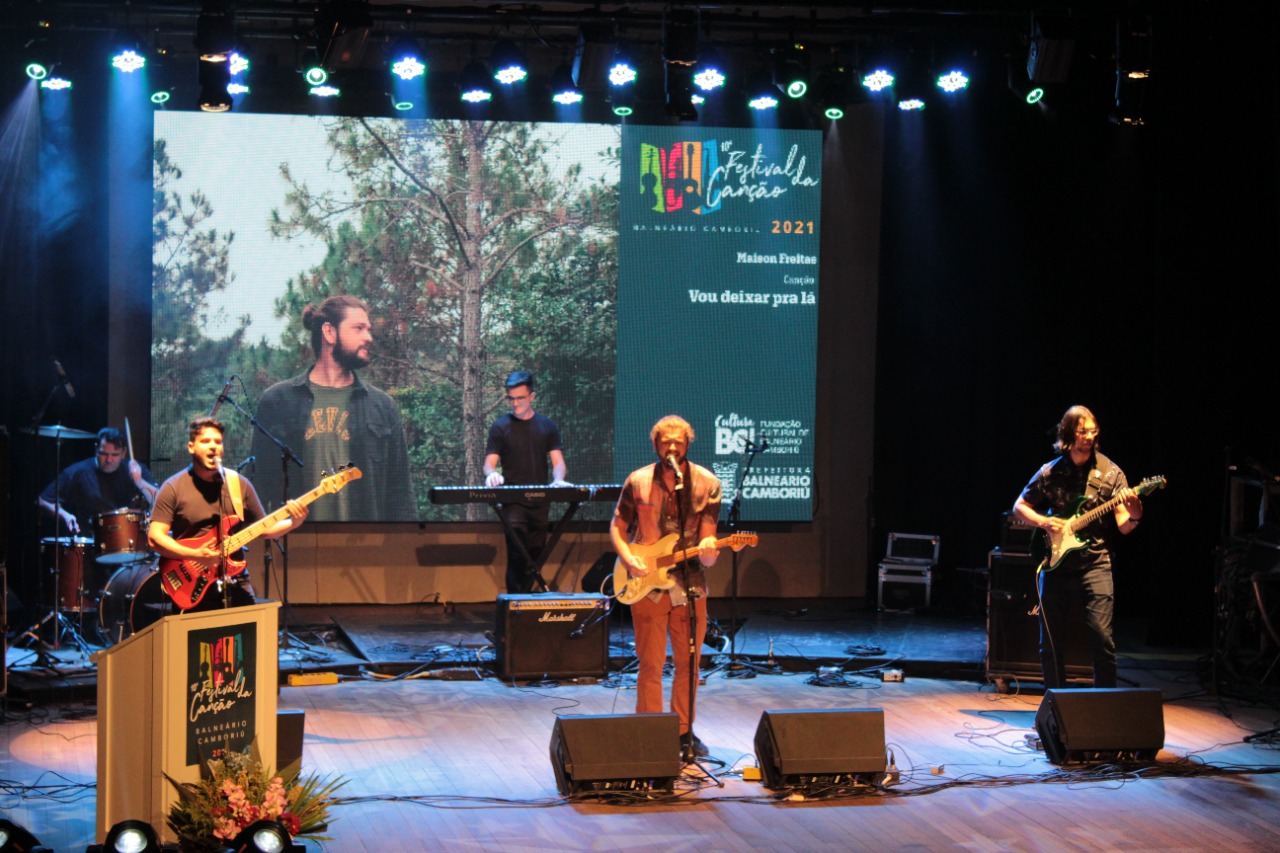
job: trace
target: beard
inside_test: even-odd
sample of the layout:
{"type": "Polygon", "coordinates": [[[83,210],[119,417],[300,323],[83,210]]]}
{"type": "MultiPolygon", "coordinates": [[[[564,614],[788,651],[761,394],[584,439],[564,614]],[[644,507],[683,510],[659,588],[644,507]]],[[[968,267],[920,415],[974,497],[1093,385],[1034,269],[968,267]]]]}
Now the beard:
{"type": "Polygon", "coordinates": [[[336,363],[345,370],[352,371],[366,367],[370,362],[370,358],[360,355],[358,350],[351,350],[346,348],[339,342],[333,351],[333,358],[336,363]]]}

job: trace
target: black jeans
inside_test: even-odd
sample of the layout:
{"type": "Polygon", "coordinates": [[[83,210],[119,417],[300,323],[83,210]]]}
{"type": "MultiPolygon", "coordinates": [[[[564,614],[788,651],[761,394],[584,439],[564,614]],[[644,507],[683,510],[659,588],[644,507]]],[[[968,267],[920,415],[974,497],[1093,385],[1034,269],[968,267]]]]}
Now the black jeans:
{"type": "Polygon", "coordinates": [[[1040,603],[1040,660],[1046,689],[1067,687],[1066,662],[1067,626],[1075,610],[1083,613],[1093,665],[1094,688],[1115,687],[1117,682],[1116,650],[1113,633],[1114,589],[1112,570],[1109,560],[1104,557],[1084,565],[1073,565],[1069,562],[1055,570],[1041,573],[1039,579],[1040,603]]]}

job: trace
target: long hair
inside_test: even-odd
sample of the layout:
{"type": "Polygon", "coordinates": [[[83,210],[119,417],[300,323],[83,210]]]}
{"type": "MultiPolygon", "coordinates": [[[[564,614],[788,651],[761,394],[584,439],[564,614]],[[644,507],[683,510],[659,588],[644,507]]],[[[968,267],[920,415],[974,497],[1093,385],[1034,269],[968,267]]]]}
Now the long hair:
{"type": "Polygon", "coordinates": [[[1056,440],[1053,446],[1055,451],[1060,454],[1066,454],[1076,441],[1076,431],[1080,423],[1085,420],[1092,420],[1097,424],[1097,419],[1089,409],[1082,405],[1074,405],[1065,412],[1057,427],[1056,434],[1056,440]]]}

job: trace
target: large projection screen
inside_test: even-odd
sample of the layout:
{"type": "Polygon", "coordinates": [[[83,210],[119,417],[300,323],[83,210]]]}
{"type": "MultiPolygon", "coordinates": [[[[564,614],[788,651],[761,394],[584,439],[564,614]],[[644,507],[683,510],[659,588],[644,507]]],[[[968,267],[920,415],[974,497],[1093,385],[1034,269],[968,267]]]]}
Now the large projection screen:
{"type": "MultiPolygon", "coordinates": [[[[253,422],[272,420],[257,405],[270,385],[305,379],[314,358],[302,310],[334,294],[352,294],[368,304],[373,327],[373,361],[357,373],[361,382],[388,395],[400,422],[358,433],[331,410],[315,410],[280,437],[305,461],[309,437],[326,432],[366,446],[373,468],[346,489],[380,490],[380,500],[347,504],[324,497],[312,504],[313,521],[492,520],[484,506],[435,506],[426,499],[431,486],[480,484],[487,427],[506,410],[501,379],[513,369],[530,370],[537,378],[537,409],[559,424],[571,482],[611,483],[654,458],[647,431],[659,416],[676,412],[698,431],[689,456],[722,476],[728,504],[740,482],[742,520],[808,521],[812,511],[821,133],[809,131],[380,119],[166,112],[155,115],[154,146],[152,402],[152,455],[177,467],[186,459],[187,421],[209,412],[225,382],[235,377],[218,417],[227,426],[225,465],[242,465],[270,509],[288,494],[299,495],[320,483],[321,471],[286,463],[253,422]]],[[[605,518],[611,507],[587,505],[579,517],[605,518]]]]}

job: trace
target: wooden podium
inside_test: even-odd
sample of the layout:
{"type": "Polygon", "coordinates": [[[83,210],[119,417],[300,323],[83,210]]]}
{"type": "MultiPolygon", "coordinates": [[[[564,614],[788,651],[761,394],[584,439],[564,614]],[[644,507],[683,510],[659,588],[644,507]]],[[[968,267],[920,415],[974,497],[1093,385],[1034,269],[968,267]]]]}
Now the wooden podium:
{"type": "Polygon", "coordinates": [[[200,780],[200,763],[229,745],[234,752],[245,749],[256,737],[260,754],[268,764],[276,757],[278,665],[278,601],[250,606],[174,615],[162,619],[93,657],[98,669],[97,698],[97,788],[96,837],[100,841],[117,822],[129,819],[149,821],[165,842],[176,841],[165,822],[177,793],[162,773],[182,783],[200,780]]]}

